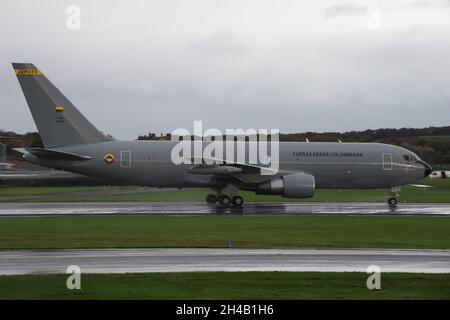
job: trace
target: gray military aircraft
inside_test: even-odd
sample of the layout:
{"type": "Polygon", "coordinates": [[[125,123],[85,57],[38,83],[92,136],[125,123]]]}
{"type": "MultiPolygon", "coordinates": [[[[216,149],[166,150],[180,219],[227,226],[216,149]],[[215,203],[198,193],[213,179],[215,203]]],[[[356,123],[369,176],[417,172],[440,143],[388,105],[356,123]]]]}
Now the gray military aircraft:
{"type": "Polygon", "coordinates": [[[398,186],[411,183],[430,174],[433,169],[414,153],[401,147],[378,143],[349,143],[279,142],[279,170],[273,175],[261,174],[266,167],[262,162],[255,165],[237,161],[209,164],[205,162],[175,164],[171,158],[171,152],[177,141],[119,141],[107,136],[94,127],[77,109],[32,63],[12,63],[13,67],[43,142],[44,148],[25,148],[23,158],[27,161],[43,166],[123,183],[164,188],[210,188],[215,193],[207,194],[206,201],[211,204],[241,206],[244,200],[235,193],[237,189],[250,190],[260,194],[274,194],[286,197],[305,198],[312,197],[316,188],[332,188],[336,189],[349,188],[390,188],[389,204],[393,205],[397,203],[396,193],[398,186]]]}

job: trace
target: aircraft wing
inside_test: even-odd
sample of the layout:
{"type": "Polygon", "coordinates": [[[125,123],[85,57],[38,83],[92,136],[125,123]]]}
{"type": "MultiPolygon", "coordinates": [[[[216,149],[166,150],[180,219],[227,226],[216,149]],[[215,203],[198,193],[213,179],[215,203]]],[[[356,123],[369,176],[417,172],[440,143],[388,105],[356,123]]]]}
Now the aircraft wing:
{"type": "Polygon", "coordinates": [[[236,162],[213,158],[207,158],[191,158],[191,162],[203,162],[200,164],[195,165],[189,169],[190,172],[196,174],[206,174],[218,176],[222,178],[227,177],[231,177],[246,183],[258,183],[266,181],[283,174],[296,173],[294,172],[288,172],[276,170],[268,167],[236,162]]]}

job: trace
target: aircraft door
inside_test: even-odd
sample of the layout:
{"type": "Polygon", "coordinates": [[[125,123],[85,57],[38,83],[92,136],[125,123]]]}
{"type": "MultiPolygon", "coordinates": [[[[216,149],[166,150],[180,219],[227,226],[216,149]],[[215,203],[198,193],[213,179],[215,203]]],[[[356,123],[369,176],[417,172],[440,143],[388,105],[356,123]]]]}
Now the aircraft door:
{"type": "Polygon", "coordinates": [[[130,168],[131,166],[131,151],[127,151],[127,150],[125,151],[121,151],[120,154],[120,167],[123,168],[130,168]]]}
{"type": "Polygon", "coordinates": [[[393,169],[392,154],[393,153],[383,153],[383,170],[391,170],[393,169]]]}

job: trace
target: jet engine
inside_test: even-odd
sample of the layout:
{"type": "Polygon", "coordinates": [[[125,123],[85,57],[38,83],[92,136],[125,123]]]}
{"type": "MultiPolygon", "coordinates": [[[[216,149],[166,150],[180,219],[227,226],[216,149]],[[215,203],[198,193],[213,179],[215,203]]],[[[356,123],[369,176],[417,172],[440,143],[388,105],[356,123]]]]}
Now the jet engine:
{"type": "Polygon", "coordinates": [[[315,181],[314,176],[304,173],[295,173],[293,174],[284,175],[278,178],[264,182],[258,185],[256,193],[260,194],[264,194],[281,195],[284,197],[299,198],[308,198],[314,196],[315,186],[315,181]]]}

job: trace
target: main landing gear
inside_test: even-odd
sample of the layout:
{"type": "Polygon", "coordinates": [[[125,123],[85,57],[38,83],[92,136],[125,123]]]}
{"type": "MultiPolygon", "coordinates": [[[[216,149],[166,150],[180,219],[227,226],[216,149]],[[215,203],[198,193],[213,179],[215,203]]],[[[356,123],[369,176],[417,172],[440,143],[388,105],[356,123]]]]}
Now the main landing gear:
{"type": "Polygon", "coordinates": [[[206,202],[211,205],[217,204],[217,203],[225,207],[227,207],[231,205],[235,207],[240,207],[242,206],[244,201],[242,197],[237,195],[230,197],[227,195],[219,193],[220,194],[214,195],[216,194],[208,194],[206,197],[206,202]]]}
{"type": "Polygon", "coordinates": [[[399,195],[398,193],[402,190],[401,189],[400,187],[394,187],[390,189],[390,196],[387,201],[389,205],[394,207],[395,206],[397,205],[398,201],[397,199],[399,195]]]}

